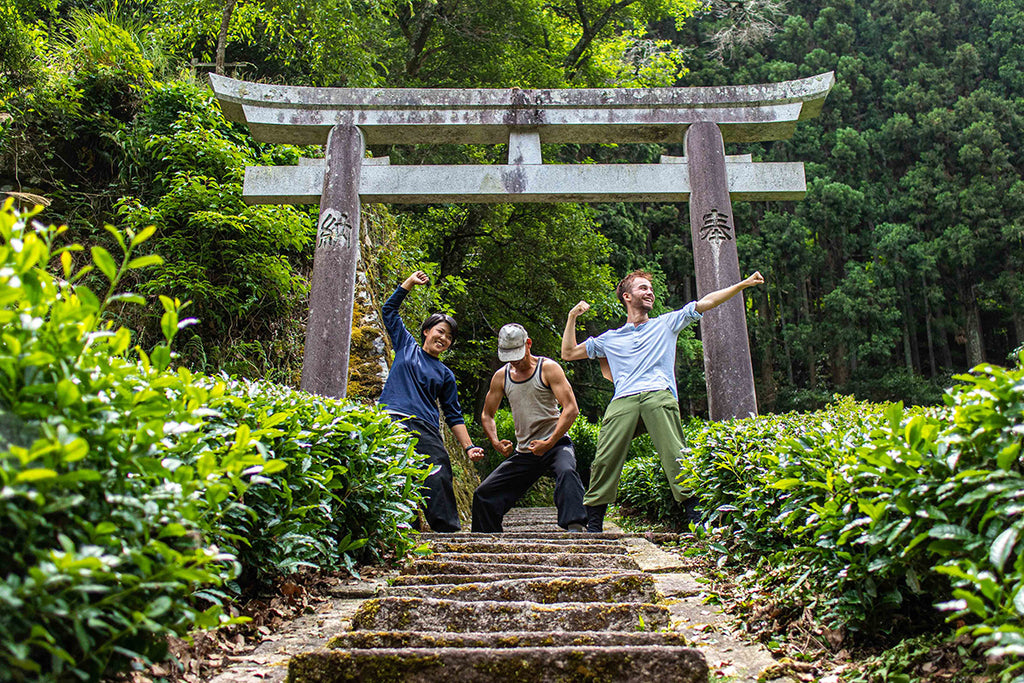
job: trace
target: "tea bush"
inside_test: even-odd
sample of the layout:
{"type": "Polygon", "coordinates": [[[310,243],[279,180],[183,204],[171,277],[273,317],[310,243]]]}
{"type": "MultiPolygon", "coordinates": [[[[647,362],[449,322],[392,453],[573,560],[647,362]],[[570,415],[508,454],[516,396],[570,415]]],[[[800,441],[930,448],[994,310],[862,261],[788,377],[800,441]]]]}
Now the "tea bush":
{"type": "Polygon", "coordinates": [[[116,293],[117,284],[128,271],[153,265],[159,257],[132,255],[153,231],[110,233],[124,252],[120,264],[102,247],[91,248],[91,263],[81,266],[82,247],[55,244],[63,229],[41,227],[12,212],[9,201],[0,212],[0,523],[0,680],[49,680],[96,679],[124,668],[132,658],[154,661],[166,654],[166,636],[231,622],[224,607],[252,579],[266,578],[301,566],[351,567],[359,552],[370,558],[407,545],[407,525],[425,472],[406,437],[380,412],[260,383],[249,383],[170,370],[172,338],[190,320],[180,320],[181,303],[162,296],[164,342],[147,353],[131,348],[132,334],[108,321],[111,307],[143,302],[137,295],[116,293]],[[80,283],[90,271],[100,271],[110,288],[100,297],[80,283]]]}
{"type": "MultiPolygon", "coordinates": [[[[691,434],[681,456],[684,467],[683,484],[699,492],[706,525],[723,560],[757,568],[747,576],[774,590],[779,600],[798,606],[811,606],[830,627],[868,634],[906,634],[917,628],[934,627],[942,610],[962,625],[955,634],[972,634],[1003,667],[997,675],[1006,680],[1019,673],[1024,643],[1024,559],[1019,541],[1024,520],[1021,449],[1024,442],[1024,369],[979,365],[945,393],[943,408],[905,410],[902,404],[867,404],[844,398],[819,413],[775,415],[710,424],[691,434]]],[[[681,522],[672,507],[660,504],[668,497],[668,484],[657,477],[657,460],[647,457],[626,465],[619,498],[651,516],[676,525],[681,522]]]]}

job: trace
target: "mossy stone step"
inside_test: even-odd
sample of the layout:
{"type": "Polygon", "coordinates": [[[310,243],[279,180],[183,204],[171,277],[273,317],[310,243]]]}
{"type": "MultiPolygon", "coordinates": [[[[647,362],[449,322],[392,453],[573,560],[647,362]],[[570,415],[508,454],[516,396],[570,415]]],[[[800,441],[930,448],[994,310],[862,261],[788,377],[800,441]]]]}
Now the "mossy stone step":
{"type": "MultiPolygon", "coordinates": [[[[439,532],[425,532],[418,535],[419,540],[423,541],[444,540],[470,540],[491,539],[502,541],[527,539],[528,540],[587,541],[610,540],[615,541],[638,536],[634,534],[629,534],[618,532],[584,533],[560,532],[516,532],[494,533],[460,532],[443,533],[439,532]]],[[[668,534],[674,538],[678,538],[677,534],[668,534]]]]}
{"type": "Polygon", "coordinates": [[[597,543],[541,542],[506,542],[470,540],[464,541],[447,541],[434,541],[429,544],[434,553],[449,552],[472,553],[592,553],[596,551],[602,554],[626,554],[628,547],[622,543],[612,544],[605,542],[597,543]]]}
{"type": "Polygon", "coordinates": [[[564,602],[627,602],[654,603],[658,598],[654,577],[640,572],[598,577],[554,577],[514,579],[480,583],[447,584],[427,586],[393,586],[382,589],[382,596],[423,597],[463,601],[527,601],[545,604],[564,602]]]}
{"type": "Polygon", "coordinates": [[[296,656],[289,661],[288,683],[338,683],[352,681],[431,683],[439,681],[466,683],[494,683],[498,681],[518,681],[534,683],[651,683],[706,683],[709,669],[703,655],[697,650],[685,647],[648,646],[626,647],[579,647],[525,648],[480,648],[325,650],[296,656]]]}
{"type": "MultiPolygon", "coordinates": [[[[585,575],[606,574],[618,568],[600,567],[570,567],[550,565],[506,564],[498,562],[485,563],[479,562],[453,562],[445,560],[418,560],[412,564],[402,568],[401,573],[405,575],[454,574],[470,575],[475,574],[492,574],[503,573],[508,579],[515,575],[530,574],[545,574],[554,576],[569,575],[585,575]]],[[[636,569],[635,563],[632,569],[636,569]]]]}
{"type": "Polygon", "coordinates": [[[432,559],[449,562],[470,563],[536,565],[588,568],[596,567],[635,570],[639,567],[632,558],[626,555],[608,554],[594,552],[585,554],[575,553],[512,553],[508,554],[492,553],[445,553],[432,559]]]}
{"type": "MultiPolygon", "coordinates": [[[[554,571],[542,572],[534,571],[512,574],[506,571],[500,573],[466,574],[407,574],[399,575],[391,579],[391,586],[422,586],[447,584],[483,583],[508,580],[512,577],[517,579],[536,578],[545,578],[549,579],[563,577],[583,576],[596,578],[618,574],[618,572],[601,570],[581,569],[549,568],[554,571]]],[[[530,569],[544,569],[535,566],[530,569]]]]}
{"type": "Polygon", "coordinates": [[[447,633],[407,631],[351,631],[337,636],[326,644],[331,649],[408,648],[481,648],[559,647],[580,646],[648,646],[652,645],[687,646],[688,641],[682,632],[611,632],[589,631],[578,632],[526,631],[493,633],[485,632],[447,633]]]}
{"type": "Polygon", "coordinates": [[[368,600],[361,604],[352,619],[352,630],[360,630],[465,632],[476,631],[492,632],[501,631],[619,631],[654,630],[669,626],[671,620],[668,608],[662,605],[635,603],[561,603],[546,605],[530,602],[512,602],[490,601],[469,602],[415,597],[383,597],[368,600]]]}

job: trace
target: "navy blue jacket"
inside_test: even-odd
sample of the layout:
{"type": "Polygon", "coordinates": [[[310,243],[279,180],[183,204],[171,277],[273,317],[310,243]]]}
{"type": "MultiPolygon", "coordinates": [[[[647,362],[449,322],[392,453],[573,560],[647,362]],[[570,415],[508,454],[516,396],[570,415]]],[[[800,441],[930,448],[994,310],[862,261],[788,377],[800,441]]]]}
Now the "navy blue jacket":
{"type": "Polygon", "coordinates": [[[464,422],[458,398],[455,377],[451,370],[438,359],[426,353],[405,326],[397,311],[409,292],[400,285],[383,306],[384,323],[396,354],[378,404],[386,407],[388,411],[411,416],[439,431],[439,413],[436,405],[439,400],[449,428],[464,422]]]}

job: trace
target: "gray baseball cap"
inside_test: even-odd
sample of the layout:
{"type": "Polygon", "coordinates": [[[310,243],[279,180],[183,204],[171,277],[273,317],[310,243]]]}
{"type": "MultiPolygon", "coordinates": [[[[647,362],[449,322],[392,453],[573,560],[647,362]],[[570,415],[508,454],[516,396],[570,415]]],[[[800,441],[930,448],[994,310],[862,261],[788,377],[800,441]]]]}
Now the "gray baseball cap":
{"type": "Polygon", "coordinates": [[[504,362],[517,361],[523,358],[526,353],[526,343],[528,339],[527,331],[520,325],[515,323],[511,323],[503,326],[500,330],[498,336],[498,349],[497,353],[499,360],[504,362]]]}

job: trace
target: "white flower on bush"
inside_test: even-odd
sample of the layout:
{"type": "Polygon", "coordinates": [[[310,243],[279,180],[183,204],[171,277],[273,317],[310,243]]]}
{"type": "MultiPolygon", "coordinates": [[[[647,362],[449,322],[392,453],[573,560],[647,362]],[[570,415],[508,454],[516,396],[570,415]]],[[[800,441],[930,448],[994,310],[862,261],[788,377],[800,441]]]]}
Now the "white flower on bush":
{"type": "Polygon", "coordinates": [[[43,325],[44,321],[42,318],[32,316],[27,313],[20,314],[20,319],[23,329],[27,331],[36,331],[43,325]]]}
{"type": "Polygon", "coordinates": [[[11,267],[0,268],[0,279],[7,279],[7,286],[13,289],[17,289],[21,287],[22,283],[19,277],[11,267]]]}
{"type": "Polygon", "coordinates": [[[199,428],[199,425],[190,423],[170,421],[164,423],[163,430],[165,435],[170,435],[186,433],[193,431],[199,428]]]}

